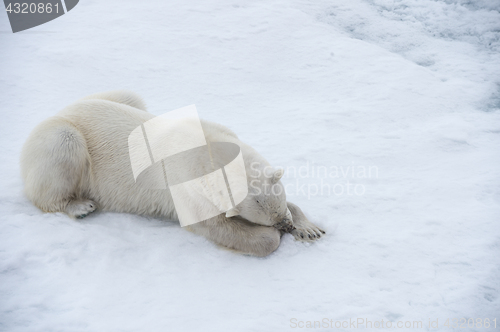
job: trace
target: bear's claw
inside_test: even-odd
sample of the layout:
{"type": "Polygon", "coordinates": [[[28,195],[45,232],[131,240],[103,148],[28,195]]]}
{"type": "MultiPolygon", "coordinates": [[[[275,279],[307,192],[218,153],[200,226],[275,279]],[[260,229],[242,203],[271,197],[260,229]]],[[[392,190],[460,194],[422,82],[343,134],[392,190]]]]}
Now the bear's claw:
{"type": "Polygon", "coordinates": [[[312,224],[308,224],[310,225],[304,227],[300,227],[300,226],[293,230],[291,233],[295,238],[296,240],[308,242],[312,242],[317,240],[321,238],[323,234],[327,234],[323,230],[312,224]]]}

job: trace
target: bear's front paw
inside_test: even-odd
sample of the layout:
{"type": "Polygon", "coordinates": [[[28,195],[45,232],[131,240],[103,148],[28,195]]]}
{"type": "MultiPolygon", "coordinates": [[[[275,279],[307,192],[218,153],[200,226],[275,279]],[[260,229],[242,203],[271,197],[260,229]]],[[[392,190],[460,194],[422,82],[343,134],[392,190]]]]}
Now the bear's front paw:
{"type": "Polygon", "coordinates": [[[325,231],[316,226],[311,224],[311,225],[304,227],[299,227],[292,231],[291,233],[295,238],[296,240],[310,242],[315,241],[322,237],[323,234],[325,234],[325,231]]]}

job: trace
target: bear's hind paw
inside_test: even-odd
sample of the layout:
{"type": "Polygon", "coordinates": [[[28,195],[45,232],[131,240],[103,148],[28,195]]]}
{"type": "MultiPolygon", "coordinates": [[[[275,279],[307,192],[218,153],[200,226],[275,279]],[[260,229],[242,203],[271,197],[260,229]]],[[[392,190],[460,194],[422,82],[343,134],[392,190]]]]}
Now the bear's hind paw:
{"type": "Polygon", "coordinates": [[[89,214],[93,212],[97,207],[96,203],[90,200],[76,200],[69,203],[66,209],[67,214],[74,218],[81,219],[85,217],[89,214]]]}

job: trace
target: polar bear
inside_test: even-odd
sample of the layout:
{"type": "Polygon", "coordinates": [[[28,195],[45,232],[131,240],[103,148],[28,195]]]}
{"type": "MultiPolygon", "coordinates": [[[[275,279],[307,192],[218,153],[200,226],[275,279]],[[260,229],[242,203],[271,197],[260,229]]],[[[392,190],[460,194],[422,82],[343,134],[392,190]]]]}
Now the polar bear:
{"type": "MultiPolygon", "coordinates": [[[[112,91],[92,95],[81,99],[35,127],[22,149],[21,158],[21,170],[27,197],[44,212],[64,212],[75,218],[82,218],[98,208],[102,210],[138,214],[179,220],[169,190],[149,190],[137,186],[132,175],[127,139],[132,130],[156,116],[147,112],[143,100],[134,93],[127,91],[112,91]]],[[[289,232],[299,241],[316,241],[326,232],[310,222],[297,206],[286,201],[286,195],[280,180],[283,170],[271,168],[268,162],[255,150],[243,142],[229,129],[219,124],[200,120],[207,142],[228,142],[237,144],[241,149],[249,185],[249,193],[242,202],[223,214],[185,227],[189,231],[204,236],[219,245],[241,253],[258,256],[266,256],[276,250],[284,233],[289,232]],[[262,187],[275,187],[280,190],[260,190],[255,183],[262,187]]]]}

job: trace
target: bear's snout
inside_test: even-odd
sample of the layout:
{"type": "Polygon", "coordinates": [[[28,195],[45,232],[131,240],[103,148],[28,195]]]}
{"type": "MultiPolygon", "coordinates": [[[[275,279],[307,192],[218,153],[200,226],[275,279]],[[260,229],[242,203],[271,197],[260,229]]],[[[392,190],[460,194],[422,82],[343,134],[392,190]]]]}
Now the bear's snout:
{"type": "Polygon", "coordinates": [[[281,220],[281,221],[274,225],[274,227],[282,231],[289,233],[296,229],[295,228],[295,227],[290,219],[286,218],[285,218],[281,220]]]}

